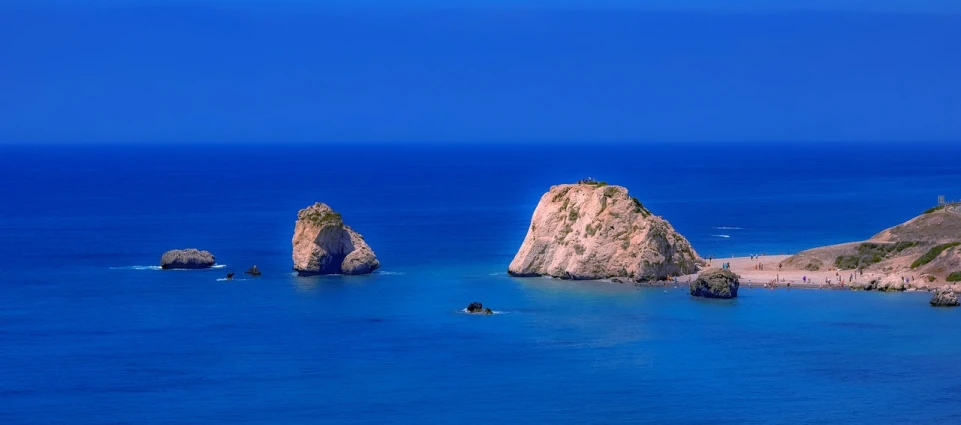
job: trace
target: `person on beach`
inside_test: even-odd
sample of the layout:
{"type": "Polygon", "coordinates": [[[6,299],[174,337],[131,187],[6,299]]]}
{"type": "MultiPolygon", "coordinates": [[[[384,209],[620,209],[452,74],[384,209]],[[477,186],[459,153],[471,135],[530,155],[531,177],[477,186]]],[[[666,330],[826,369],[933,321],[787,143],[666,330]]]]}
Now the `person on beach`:
{"type": "Polygon", "coordinates": [[[806,284],[806,275],[804,276],[802,276],[802,282],[806,284]]]}

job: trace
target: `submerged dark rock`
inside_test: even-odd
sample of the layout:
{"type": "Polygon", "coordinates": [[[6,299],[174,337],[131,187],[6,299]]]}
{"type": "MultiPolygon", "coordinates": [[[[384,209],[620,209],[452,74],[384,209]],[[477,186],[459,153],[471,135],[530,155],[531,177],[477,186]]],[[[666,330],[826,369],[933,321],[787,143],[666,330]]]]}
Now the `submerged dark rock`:
{"type": "Polygon", "coordinates": [[[246,270],[245,273],[246,274],[253,276],[261,276],[262,272],[258,269],[257,265],[255,265],[246,270]]]}
{"type": "Polygon", "coordinates": [[[697,297],[728,299],[737,297],[737,293],[739,286],[738,276],[729,270],[719,269],[709,269],[699,274],[695,280],[690,285],[690,295],[697,297]]]}
{"type": "Polygon", "coordinates": [[[226,275],[226,279],[228,280],[232,280],[232,279],[235,274],[236,273],[229,273],[226,275]]]}
{"type": "Polygon", "coordinates": [[[491,309],[483,307],[482,303],[478,302],[472,302],[466,309],[467,313],[478,314],[493,314],[493,311],[491,309]]]}
{"type": "Polygon", "coordinates": [[[208,251],[203,251],[195,249],[185,249],[181,250],[173,250],[165,252],[161,259],[161,269],[204,269],[212,267],[215,263],[215,257],[208,251]]]}

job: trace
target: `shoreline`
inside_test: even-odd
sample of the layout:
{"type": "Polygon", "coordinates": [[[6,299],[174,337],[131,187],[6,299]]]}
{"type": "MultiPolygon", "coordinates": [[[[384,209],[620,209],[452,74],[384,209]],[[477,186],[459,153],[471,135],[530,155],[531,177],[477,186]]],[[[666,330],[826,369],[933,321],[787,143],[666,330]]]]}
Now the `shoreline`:
{"type": "MultiPolygon", "coordinates": [[[[741,288],[756,289],[789,289],[794,288],[832,290],[862,290],[859,285],[878,279],[883,279],[888,275],[872,272],[858,274],[851,270],[829,270],[819,271],[795,270],[779,268],[780,264],[792,255],[761,255],[753,258],[749,257],[714,258],[702,269],[719,268],[725,263],[730,263],[730,270],[739,276],[741,288]]],[[[631,284],[642,287],[674,287],[674,281],[635,282],[625,278],[609,278],[602,281],[613,283],[631,284]]],[[[677,276],[677,287],[686,286],[696,278],[697,274],[677,276]]],[[[922,288],[911,286],[902,291],[892,292],[933,292],[937,287],[928,287],[922,288]]]]}

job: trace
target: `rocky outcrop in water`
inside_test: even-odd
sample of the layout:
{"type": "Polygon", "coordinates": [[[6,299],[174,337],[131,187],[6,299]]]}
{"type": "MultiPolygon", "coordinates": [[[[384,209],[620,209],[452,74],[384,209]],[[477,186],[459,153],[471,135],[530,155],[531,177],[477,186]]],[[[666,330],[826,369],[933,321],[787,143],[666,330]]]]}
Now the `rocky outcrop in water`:
{"type": "Polygon", "coordinates": [[[508,268],[510,275],[523,277],[545,275],[568,279],[599,279],[617,277],[635,281],[662,280],[672,276],[694,273],[702,261],[685,238],[673,229],[670,223],[646,209],[637,199],[629,196],[626,188],[595,182],[553,186],[540,200],[534,212],[528,232],[519,250],[508,268]]]}
{"type": "Polygon", "coordinates": [[[931,305],[935,307],[952,307],[959,306],[959,300],[956,294],[947,286],[936,290],[930,302],[931,305]]]}
{"type": "Polygon", "coordinates": [[[246,274],[257,277],[257,276],[261,276],[261,274],[262,274],[257,265],[254,265],[244,272],[246,274]]]}
{"type": "Polygon", "coordinates": [[[739,288],[739,280],[737,275],[729,270],[717,269],[709,269],[699,274],[695,280],[690,285],[690,294],[695,297],[714,298],[728,299],[737,297],[737,293],[739,288]]]}
{"type": "Polygon", "coordinates": [[[374,253],[364,240],[362,236],[344,223],[341,216],[324,203],[318,203],[299,211],[292,242],[293,248],[293,267],[300,275],[341,274],[351,275],[368,274],[379,268],[380,264],[374,253]]]}
{"type": "Polygon", "coordinates": [[[477,314],[493,314],[493,311],[489,308],[484,308],[481,302],[473,302],[465,309],[468,313],[477,314]]]}
{"type": "Polygon", "coordinates": [[[173,250],[165,252],[162,256],[160,265],[162,269],[203,269],[212,267],[215,263],[215,258],[211,252],[194,249],[185,249],[181,250],[173,250]]]}

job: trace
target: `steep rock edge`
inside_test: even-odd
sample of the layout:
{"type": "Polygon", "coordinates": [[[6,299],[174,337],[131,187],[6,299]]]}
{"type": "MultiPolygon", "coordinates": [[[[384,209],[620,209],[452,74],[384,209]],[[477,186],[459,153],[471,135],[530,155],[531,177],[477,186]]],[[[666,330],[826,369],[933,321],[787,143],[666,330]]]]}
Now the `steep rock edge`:
{"type": "Polygon", "coordinates": [[[522,277],[546,275],[566,279],[598,279],[618,277],[639,281],[662,280],[674,276],[694,273],[703,262],[685,238],[673,229],[670,223],[646,209],[637,199],[630,196],[626,188],[598,183],[580,183],[553,186],[541,198],[533,214],[528,231],[520,248],[508,268],[509,275],[522,277]]]}
{"type": "Polygon", "coordinates": [[[362,236],[344,223],[342,217],[326,204],[317,203],[299,211],[292,241],[293,250],[292,254],[293,268],[300,275],[342,274],[353,275],[368,274],[379,268],[380,264],[371,248],[367,245],[362,236]]]}

